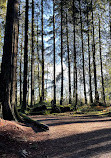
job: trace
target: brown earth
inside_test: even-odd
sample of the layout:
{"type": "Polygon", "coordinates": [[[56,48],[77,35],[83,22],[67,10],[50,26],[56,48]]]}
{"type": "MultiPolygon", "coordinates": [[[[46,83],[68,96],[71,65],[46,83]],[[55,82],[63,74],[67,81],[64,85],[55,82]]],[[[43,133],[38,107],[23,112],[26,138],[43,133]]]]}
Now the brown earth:
{"type": "Polygon", "coordinates": [[[45,132],[41,132],[36,129],[28,124],[26,127],[26,125],[17,123],[13,121],[7,121],[0,119],[0,158],[88,158],[92,157],[97,158],[111,158],[111,121],[110,117],[85,116],[79,116],[75,117],[68,114],[69,115],[61,116],[52,115],[46,116],[32,116],[33,119],[38,120],[48,125],[50,130],[45,132]]]}

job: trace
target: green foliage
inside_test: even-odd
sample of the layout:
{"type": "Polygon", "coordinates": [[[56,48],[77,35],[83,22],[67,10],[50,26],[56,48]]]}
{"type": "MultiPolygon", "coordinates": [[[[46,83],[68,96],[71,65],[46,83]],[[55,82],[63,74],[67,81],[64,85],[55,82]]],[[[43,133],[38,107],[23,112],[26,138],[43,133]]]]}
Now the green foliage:
{"type": "Polygon", "coordinates": [[[77,113],[83,114],[84,113],[89,113],[89,114],[93,112],[97,112],[102,111],[106,109],[106,105],[105,105],[101,103],[94,103],[90,105],[83,104],[85,105],[79,106],[78,105],[77,113]]]}
{"type": "Polygon", "coordinates": [[[93,110],[90,105],[83,104],[85,105],[78,107],[77,112],[78,114],[78,112],[83,113],[84,113],[88,112],[93,111],[93,110]]]}
{"type": "Polygon", "coordinates": [[[50,113],[60,113],[61,112],[60,108],[56,106],[57,107],[52,108],[50,113]]]}
{"type": "Polygon", "coordinates": [[[104,103],[100,102],[96,103],[98,102],[95,102],[91,104],[91,107],[95,107],[99,106],[102,107],[106,107],[106,105],[104,103]]]}

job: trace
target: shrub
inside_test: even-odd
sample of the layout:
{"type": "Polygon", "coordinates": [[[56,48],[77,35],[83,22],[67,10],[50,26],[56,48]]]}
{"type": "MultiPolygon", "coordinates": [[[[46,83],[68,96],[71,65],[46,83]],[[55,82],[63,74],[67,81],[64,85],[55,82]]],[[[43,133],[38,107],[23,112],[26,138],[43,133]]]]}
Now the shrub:
{"type": "Polygon", "coordinates": [[[60,113],[61,111],[59,107],[55,106],[56,107],[53,107],[50,113],[60,113]]]}

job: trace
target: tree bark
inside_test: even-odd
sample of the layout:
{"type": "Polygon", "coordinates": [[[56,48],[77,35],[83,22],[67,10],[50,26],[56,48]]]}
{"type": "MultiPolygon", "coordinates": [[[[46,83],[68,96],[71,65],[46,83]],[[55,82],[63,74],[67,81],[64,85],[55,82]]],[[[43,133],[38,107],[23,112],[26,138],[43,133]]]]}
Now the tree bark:
{"type": "Polygon", "coordinates": [[[0,92],[2,92],[2,107],[3,119],[12,120],[12,119],[20,121],[25,123],[30,122],[32,125],[32,123],[36,126],[44,130],[48,130],[49,129],[47,125],[42,124],[39,122],[31,119],[22,114],[21,113],[21,117],[19,114],[16,107],[16,90],[17,74],[16,69],[17,71],[17,60],[18,42],[18,12],[19,0],[9,0],[8,2],[7,9],[6,26],[5,31],[4,46],[1,71],[0,78],[1,76],[3,80],[3,84],[1,85],[0,86],[0,92]]]}
{"type": "Polygon", "coordinates": [[[19,72],[20,80],[20,105],[22,105],[22,56],[23,46],[22,42],[23,44],[23,24],[22,27],[22,36],[21,43],[21,47],[20,60],[20,74],[19,72]]]}
{"type": "Polygon", "coordinates": [[[60,105],[64,104],[63,103],[63,25],[62,27],[63,23],[63,5],[62,0],[61,1],[61,94],[60,105]]]}
{"type": "Polygon", "coordinates": [[[89,65],[89,87],[90,99],[90,103],[93,103],[92,90],[91,77],[92,79],[91,74],[91,57],[90,48],[90,44],[89,31],[89,21],[88,8],[88,2],[87,4],[87,23],[88,29],[87,33],[88,37],[88,51],[89,65]]]}
{"type": "Polygon", "coordinates": [[[100,55],[100,59],[101,73],[102,87],[102,98],[104,102],[104,104],[106,104],[105,101],[105,96],[104,83],[103,70],[103,65],[102,58],[102,54],[101,41],[101,27],[100,22],[101,22],[99,17],[99,43],[100,55]]]}
{"type": "Polygon", "coordinates": [[[83,67],[82,65],[83,69],[83,78],[84,90],[85,104],[87,104],[86,90],[86,86],[85,75],[85,67],[84,54],[84,49],[83,36],[83,28],[82,19],[81,6],[81,1],[79,0],[80,16],[81,29],[81,33],[82,47],[82,57],[83,67]]]}
{"type": "Polygon", "coordinates": [[[92,14],[92,21],[93,33],[92,31],[93,35],[93,42],[92,46],[93,54],[93,61],[94,73],[94,77],[95,91],[95,101],[98,102],[99,100],[99,95],[97,89],[97,81],[96,70],[96,66],[95,53],[95,31],[94,33],[95,30],[93,20],[94,22],[93,13],[93,7],[92,0],[91,0],[91,4],[92,14]]]}
{"type": "Polygon", "coordinates": [[[31,107],[35,106],[34,105],[34,1],[32,0],[32,48],[31,61],[31,107]]]}
{"type": "Polygon", "coordinates": [[[38,22],[38,14],[37,17],[37,49],[38,63],[38,82],[39,96],[39,100],[41,95],[40,90],[40,63],[39,65],[40,60],[39,49],[39,35],[38,22]]]}
{"type": "Polygon", "coordinates": [[[41,17],[42,31],[42,101],[44,101],[44,33],[43,20],[43,0],[41,0],[41,17]]]}
{"type": "Polygon", "coordinates": [[[53,85],[54,89],[54,106],[56,106],[56,62],[55,49],[55,0],[53,0],[53,46],[54,60],[53,58],[54,62],[53,60],[54,66],[54,87],[53,85]]]}
{"type": "Polygon", "coordinates": [[[1,71],[1,77],[3,82],[1,86],[2,98],[2,108],[3,118],[8,120],[17,119],[16,112],[16,93],[17,71],[16,73],[17,67],[17,60],[18,42],[18,14],[19,0],[9,0],[7,5],[7,9],[6,24],[5,30],[4,45],[2,62],[1,71]]]}
{"type": "Polygon", "coordinates": [[[68,60],[68,73],[69,87],[69,104],[71,104],[71,78],[70,73],[71,75],[70,68],[70,59],[69,46],[69,37],[68,24],[68,17],[66,12],[66,27],[67,41],[67,46],[68,60]]]}
{"type": "Polygon", "coordinates": [[[74,64],[73,71],[74,69],[73,76],[74,80],[73,81],[74,88],[73,92],[74,102],[75,100],[75,105],[74,109],[76,110],[76,108],[78,100],[77,87],[77,67],[76,54],[76,29],[75,31],[76,27],[75,29],[75,23],[76,19],[75,14],[76,13],[75,10],[75,2],[74,4],[75,0],[73,0],[73,27],[74,41],[74,45],[73,43],[74,49],[73,47],[74,51],[73,53],[74,59],[74,64]]]}
{"type": "Polygon", "coordinates": [[[109,49],[110,55],[111,53],[111,0],[109,0],[109,22],[110,32],[110,36],[109,39],[110,37],[109,49]]]}
{"type": "Polygon", "coordinates": [[[24,51],[24,74],[23,89],[23,100],[22,111],[24,112],[25,111],[27,106],[26,107],[27,101],[27,78],[28,64],[28,8],[29,10],[28,2],[30,1],[26,0],[25,16],[25,36],[24,51]]]}

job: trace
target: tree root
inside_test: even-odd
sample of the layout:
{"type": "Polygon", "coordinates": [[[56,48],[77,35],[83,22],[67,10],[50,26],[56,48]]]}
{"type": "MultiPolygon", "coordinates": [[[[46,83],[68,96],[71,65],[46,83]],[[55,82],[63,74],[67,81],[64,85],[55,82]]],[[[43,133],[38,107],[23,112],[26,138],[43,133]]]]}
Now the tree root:
{"type": "Polygon", "coordinates": [[[35,127],[37,127],[39,131],[40,130],[45,131],[49,130],[49,127],[47,125],[43,124],[38,121],[36,121],[28,117],[24,114],[23,113],[19,113],[16,106],[15,105],[9,106],[8,104],[7,108],[8,106],[8,111],[6,111],[6,108],[3,108],[7,106],[3,106],[2,111],[3,119],[8,120],[13,120],[17,122],[25,123],[25,124],[29,123],[35,127]]]}
{"type": "Polygon", "coordinates": [[[40,129],[43,129],[41,130],[45,131],[49,130],[49,127],[47,125],[43,124],[38,121],[36,121],[28,117],[24,114],[23,113],[19,113],[22,118],[24,121],[24,122],[28,123],[32,123],[32,124],[40,129]]]}

